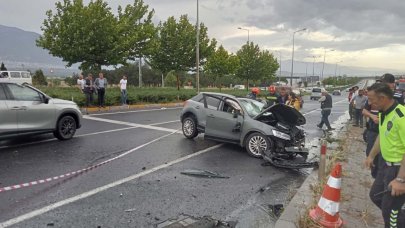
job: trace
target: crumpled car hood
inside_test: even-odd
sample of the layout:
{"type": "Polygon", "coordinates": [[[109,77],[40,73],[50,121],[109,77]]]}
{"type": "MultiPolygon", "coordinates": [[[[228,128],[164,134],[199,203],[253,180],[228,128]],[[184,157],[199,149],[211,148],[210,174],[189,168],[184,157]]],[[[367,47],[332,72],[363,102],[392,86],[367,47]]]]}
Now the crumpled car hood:
{"type": "Polygon", "coordinates": [[[289,106],[281,104],[277,104],[263,110],[261,113],[254,117],[255,121],[256,120],[260,118],[270,112],[276,117],[278,121],[286,123],[292,125],[298,126],[306,124],[306,120],[305,118],[300,112],[293,108],[289,106]]]}

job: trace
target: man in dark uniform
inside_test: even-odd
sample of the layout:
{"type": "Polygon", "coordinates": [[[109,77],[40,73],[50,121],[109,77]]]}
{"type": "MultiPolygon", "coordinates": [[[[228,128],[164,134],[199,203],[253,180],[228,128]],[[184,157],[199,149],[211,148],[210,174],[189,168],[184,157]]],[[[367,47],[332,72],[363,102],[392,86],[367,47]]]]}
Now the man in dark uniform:
{"type": "MultiPolygon", "coordinates": [[[[395,91],[395,79],[394,75],[390,74],[391,73],[386,73],[380,78],[382,79],[377,80],[377,82],[381,82],[387,84],[393,90],[391,91],[395,91]]],[[[403,93],[398,92],[394,92],[394,98],[399,104],[404,105],[404,98],[403,93]]]]}
{"type": "Polygon", "coordinates": [[[276,87],[274,86],[269,86],[268,90],[269,92],[267,96],[266,97],[267,106],[269,106],[269,107],[279,102],[279,96],[276,92],[276,87]]]}
{"type": "Polygon", "coordinates": [[[405,227],[405,215],[401,208],[405,201],[405,133],[405,107],[397,103],[393,96],[394,94],[391,88],[386,83],[376,83],[369,88],[368,97],[371,103],[380,111],[379,116],[379,134],[371,151],[365,162],[366,167],[371,168],[373,165],[374,159],[380,151],[384,162],[383,167],[380,167],[376,178],[370,191],[370,198],[382,211],[385,227],[405,227]]]}
{"type": "Polygon", "coordinates": [[[331,126],[328,118],[331,113],[332,107],[332,98],[325,89],[322,88],[322,97],[317,101],[321,102],[321,122],[316,126],[321,129],[322,129],[324,123],[326,126],[328,131],[333,130],[334,130],[331,126]]]}

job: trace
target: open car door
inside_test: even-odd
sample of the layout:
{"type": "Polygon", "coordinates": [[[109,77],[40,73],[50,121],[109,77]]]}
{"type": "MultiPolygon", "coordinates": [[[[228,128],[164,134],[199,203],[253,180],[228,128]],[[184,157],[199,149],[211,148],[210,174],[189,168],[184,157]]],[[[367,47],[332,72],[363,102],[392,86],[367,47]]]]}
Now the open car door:
{"type": "Polygon", "coordinates": [[[240,140],[241,130],[243,126],[243,113],[241,113],[241,108],[239,104],[235,100],[228,98],[224,98],[219,96],[204,94],[205,98],[204,100],[209,99],[219,99],[219,106],[215,109],[210,109],[205,102],[206,114],[207,114],[206,123],[205,133],[204,137],[208,139],[225,142],[231,143],[235,143],[239,144],[240,140]]]}

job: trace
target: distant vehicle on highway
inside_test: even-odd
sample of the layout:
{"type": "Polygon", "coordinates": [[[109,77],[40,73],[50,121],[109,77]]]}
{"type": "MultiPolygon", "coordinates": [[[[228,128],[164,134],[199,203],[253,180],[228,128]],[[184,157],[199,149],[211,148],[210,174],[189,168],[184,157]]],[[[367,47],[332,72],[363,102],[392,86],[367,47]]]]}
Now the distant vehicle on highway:
{"type": "Polygon", "coordinates": [[[0,71],[0,82],[5,82],[18,83],[20,84],[25,83],[32,84],[32,77],[29,71],[0,71]]]}
{"type": "Polygon", "coordinates": [[[321,98],[322,94],[322,89],[318,87],[314,87],[311,92],[310,99],[313,100],[317,100],[321,98]]]}
{"type": "Polygon", "coordinates": [[[203,92],[186,101],[180,117],[182,124],[182,130],[185,137],[190,139],[194,138],[200,133],[204,133],[205,138],[218,141],[237,144],[245,148],[249,155],[260,158],[263,152],[268,151],[275,154],[283,154],[290,158],[300,154],[308,155],[303,148],[305,140],[304,129],[297,127],[306,123],[305,117],[299,112],[293,108],[285,105],[279,104],[266,108],[264,104],[255,100],[247,98],[238,98],[229,94],[203,92]]]}
{"type": "Polygon", "coordinates": [[[81,127],[82,115],[77,104],[71,101],[51,98],[36,88],[27,84],[23,84],[4,82],[0,82],[0,139],[9,138],[23,135],[47,133],[53,133],[55,137],[61,140],[67,140],[73,137],[77,129],[81,127]]]}
{"type": "Polygon", "coordinates": [[[332,93],[332,95],[339,96],[341,95],[341,91],[339,90],[334,90],[332,93]]]}
{"type": "Polygon", "coordinates": [[[236,85],[232,88],[237,89],[243,90],[246,89],[245,86],[246,85],[236,85]]]}

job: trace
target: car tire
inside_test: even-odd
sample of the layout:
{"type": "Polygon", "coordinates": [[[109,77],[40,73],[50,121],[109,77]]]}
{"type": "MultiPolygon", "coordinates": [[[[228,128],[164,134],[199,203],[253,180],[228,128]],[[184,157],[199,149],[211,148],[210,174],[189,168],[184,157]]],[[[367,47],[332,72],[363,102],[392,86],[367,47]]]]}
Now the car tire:
{"type": "Polygon", "coordinates": [[[182,122],[182,128],[183,134],[186,138],[191,139],[195,138],[198,135],[197,122],[193,116],[189,116],[189,117],[184,118],[182,122]]]}
{"type": "Polygon", "coordinates": [[[56,128],[54,132],[54,136],[60,140],[67,140],[72,138],[76,132],[77,126],[76,120],[71,116],[63,116],[58,120],[56,128]]]}
{"type": "Polygon", "coordinates": [[[263,152],[272,148],[271,140],[266,136],[260,133],[256,132],[251,134],[246,138],[245,145],[246,150],[249,155],[256,158],[262,158],[262,155],[259,150],[258,144],[260,144],[260,147],[262,151],[263,152]]]}

